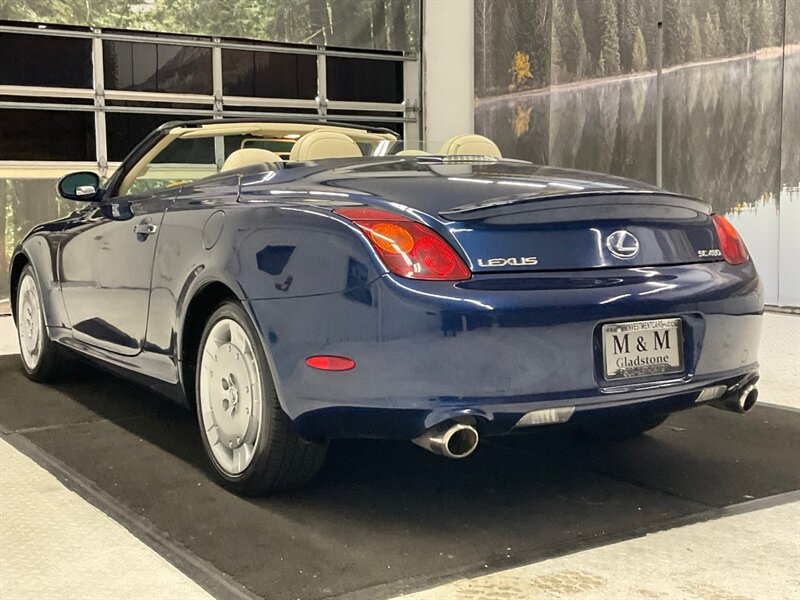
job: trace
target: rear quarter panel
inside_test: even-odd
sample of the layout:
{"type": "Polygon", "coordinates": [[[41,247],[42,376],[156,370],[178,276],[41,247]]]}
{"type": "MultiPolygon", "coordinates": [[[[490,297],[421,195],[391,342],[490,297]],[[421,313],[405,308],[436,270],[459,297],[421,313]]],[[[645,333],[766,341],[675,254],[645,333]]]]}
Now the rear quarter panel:
{"type": "MultiPolygon", "coordinates": [[[[153,269],[151,304],[147,335],[147,348],[170,361],[175,369],[183,350],[180,346],[180,336],[190,302],[201,289],[213,282],[220,282],[229,287],[249,311],[251,300],[264,301],[265,309],[259,314],[257,322],[269,360],[273,361],[268,338],[273,314],[284,316],[288,300],[346,293],[351,289],[361,289],[382,274],[369,252],[367,244],[356,235],[354,227],[331,215],[330,211],[276,196],[264,202],[248,203],[239,202],[238,177],[231,178],[185,187],[164,217],[153,269]]],[[[292,313],[293,319],[319,321],[321,314],[292,313]]]]}

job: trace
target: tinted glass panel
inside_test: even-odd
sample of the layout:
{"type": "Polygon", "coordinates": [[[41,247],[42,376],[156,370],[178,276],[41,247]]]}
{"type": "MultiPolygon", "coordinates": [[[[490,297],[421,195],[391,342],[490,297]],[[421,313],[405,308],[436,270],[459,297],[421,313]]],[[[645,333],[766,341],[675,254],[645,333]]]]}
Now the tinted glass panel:
{"type": "Polygon", "coordinates": [[[174,141],[170,144],[157,156],[153,159],[152,164],[166,163],[183,164],[204,164],[215,165],[215,151],[214,138],[202,138],[200,139],[179,139],[174,141]]]}
{"type": "Polygon", "coordinates": [[[0,48],[2,48],[2,58],[0,62],[0,83],[11,85],[92,88],[92,69],[91,40],[21,34],[0,33],[0,48]]]}
{"type": "Polygon", "coordinates": [[[215,162],[214,143],[214,138],[175,140],[163,150],[152,160],[143,173],[139,174],[125,193],[129,195],[137,195],[152,191],[156,189],[180,185],[215,174],[217,170],[215,162]]]}
{"type": "Polygon", "coordinates": [[[197,117],[190,117],[178,115],[156,115],[108,113],[106,119],[108,159],[112,161],[120,161],[141,141],[153,130],[164,123],[177,120],[190,120],[197,117]]]}
{"type": "Polygon", "coordinates": [[[327,76],[327,95],[330,100],[362,101],[371,102],[401,102],[403,98],[403,67],[401,62],[385,60],[375,60],[355,58],[328,57],[326,62],[327,76]]]}
{"type": "Polygon", "coordinates": [[[212,50],[208,48],[196,48],[167,45],[158,45],[158,91],[168,93],[183,93],[212,94],[212,50]]]}
{"type": "Polygon", "coordinates": [[[257,52],[242,50],[223,50],[223,94],[238,96],[307,99],[316,98],[317,82],[316,57],[311,55],[301,55],[267,52],[257,52]]]}
{"type": "Polygon", "coordinates": [[[105,84],[107,89],[118,90],[175,93],[187,93],[212,94],[212,61],[210,48],[197,48],[149,43],[139,43],[112,41],[104,41],[104,68],[105,84]]]}
{"type": "MultiPolygon", "coordinates": [[[[10,252],[16,245],[35,225],[67,215],[76,209],[75,203],[60,199],[56,191],[57,178],[35,179],[13,177],[10,169],[4,171],[0,177],[0,210],[4,210],[5,224],[3,232],[7,251],[5,260],[0,260],[0,298],[9,298],[9,264],[10,252]]],[[[8,312],[7,309],[0,312],[8,312]]]]}
{"type": "Polygon", "coordinates": [[[22,102],[31,103],[54,102],[61,104],[93,106],[94,102],[93,98],[57,98],[57,100],[49,99],[50,98],[45,99],[40,96],[29,96],[7,95],[0,94],[0,101],[9,102],[22,102]]]}
{"type": "Polygon", "coordinates": [[[404,124],[400,122],[377,122],[372,121],[360,124],[364,126],[374,127],[378,127],[388,129],[398,134],[402,138],[403,136],[404,124]]]}
{"type": "Polygon", "coordinates": [[[9,109],[0,109],[0,117],[3,133],[0,137],[0,160],[45,160],[92,161],[96,158],[93,114],[89,112],[77,112],[9,109]]]}

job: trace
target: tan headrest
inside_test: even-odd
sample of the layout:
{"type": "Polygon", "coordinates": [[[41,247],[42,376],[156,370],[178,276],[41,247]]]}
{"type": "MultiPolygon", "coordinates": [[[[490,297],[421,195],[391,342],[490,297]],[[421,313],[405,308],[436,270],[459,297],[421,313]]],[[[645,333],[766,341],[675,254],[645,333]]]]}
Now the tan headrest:
{"type": "Polygon", "coordinates": [[[221,170],[223,171],[235,169],[254,164],[271,163],[282,163],[282,159],[276,154],[268,150],[259,148],[242,148],[231,153],[225,161],[221,170]]]}
{"type": "Polygon", "coordinates": [[[430,155],[430,153],[422,150],[406,149],[396,153],[397,156],[425,156],[430,155]]]}
{"type": "Polygon", "coordinates": [[[295,161],[311,160],[329,158],[360,157],[362,153],[357,144],[349,137],[343,133],[331,131],[313,131],[299,138],[291,150],[290,160],[295,161]]]}
{"type": "Polygon", "coordinates": [[[440,150],[440,154],[447,155],[476,155],[489,156],[502,159],[502,155],[497,145],[492,141],[484,136],[473,134],[457,135],[446,142],[440,150]]]}

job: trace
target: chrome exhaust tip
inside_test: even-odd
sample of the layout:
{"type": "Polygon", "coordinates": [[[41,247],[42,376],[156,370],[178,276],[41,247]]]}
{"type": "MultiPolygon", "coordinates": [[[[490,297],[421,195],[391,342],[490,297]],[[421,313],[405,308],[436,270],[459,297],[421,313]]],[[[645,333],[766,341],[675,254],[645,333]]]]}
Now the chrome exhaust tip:
{"type": "Polygon", "coordinates": [[[479,440],[479,435],[476,429],[471,425],[459,423],[445,423],[440,425],[433,427],[418,437],[410,440],[415,444],[433,453],[453,459],[460,459],[469,456],[477,447],[479,440]]]}
{"type": "Polygon", "coordinates": [[[738,395],[737,411],[743,414],[749,412],[755,405],[757,401],[759,393],[755,385],[749,385],[738,395]]]}
{"type": "Polygon", "coordinates": [[[759,394],[758,390],[754,384],[750,384],[744,388],[738,393],[716,401],[709,402],[709,404],[715,408],[743,414],[748,413],[755,406],[759,394]]]}

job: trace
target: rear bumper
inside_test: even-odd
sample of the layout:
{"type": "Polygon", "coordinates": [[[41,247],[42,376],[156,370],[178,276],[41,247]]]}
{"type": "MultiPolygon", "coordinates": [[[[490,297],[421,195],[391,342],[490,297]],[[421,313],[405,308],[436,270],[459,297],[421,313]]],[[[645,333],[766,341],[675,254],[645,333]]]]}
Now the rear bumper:
{"type": "Polygon", "coordinates": [[[386,275],[363,287],[340,294],[250,302],[250,308],[264,336],[282,403],[300,433],[315,438],[358,437],[412,438],[439,422],[461,416],[473,416],[484,435],[508,433],[525,413],[539,409],[574,405],[576,420],[590,413],[609,410],[645,410],[666,413],[692,406],[701,388],[712,385],[735,385],[756,376],[762,307],[760,283],[751,263],[737,267],[721,262],[686,266],[582,272],[477,276],[463,283],[417,282],[386,275]],[[685,372],[679,374],[621,382],[605,382],[600,367],[599,331],[604,323],[676,316],[683,320],[685,372]],[[304,358],[318,353],[353,357],[357,368],[344,372],[324,372],[305,367],[304,358]]]}

